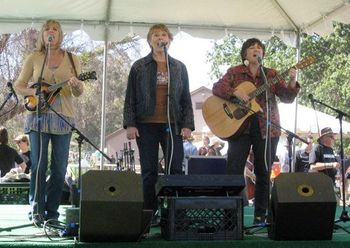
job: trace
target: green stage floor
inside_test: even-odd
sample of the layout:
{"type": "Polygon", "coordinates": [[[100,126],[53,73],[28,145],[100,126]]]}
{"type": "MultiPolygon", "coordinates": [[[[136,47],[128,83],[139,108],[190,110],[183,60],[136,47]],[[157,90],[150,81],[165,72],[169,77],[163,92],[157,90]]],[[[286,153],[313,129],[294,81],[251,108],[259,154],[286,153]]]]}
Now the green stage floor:
{"type": "MultiPolygon", "coordinates": [[[[342,227],[334,230],[332,240],[318,241],[278,241],[272,240],[267,237],[267,229],[263,228],[259,230],[253,229],[253,234],[244,234],[243,240],[211,241],[166,241],[161,236],[160,228],[152,228],[150,234],[138,242],[93,243],[87,243],[79,242],[75,237],[62,237],[47,236],[42,228],[36,228],[32,226],[15,229],[8,231],[3,231],[4,228],[22,226],[30,223],[27,219],[27,213],[29,209],[29,205],[0,205],[0,240],[0,247],[92,247],[96,248],[101,247],[152,247],[162,247],[169,246],[169,248],[176,247],[199,247],[203,248],[210,247],[262,247],[266,248],[277,247],[344,247],[350,247],[350,222],[341,222],[338,224],[342,227]]],[[[252,207],[244,207],[244,226],[248,227],[252,225],[252,207]]],[[[71,206],[62,206],[60,209],[62,220],[65,220],[65,210],[71,206]]],[[[342,211],[342,207],[337,206],[336,218],[339,218],[342,211]]]]}

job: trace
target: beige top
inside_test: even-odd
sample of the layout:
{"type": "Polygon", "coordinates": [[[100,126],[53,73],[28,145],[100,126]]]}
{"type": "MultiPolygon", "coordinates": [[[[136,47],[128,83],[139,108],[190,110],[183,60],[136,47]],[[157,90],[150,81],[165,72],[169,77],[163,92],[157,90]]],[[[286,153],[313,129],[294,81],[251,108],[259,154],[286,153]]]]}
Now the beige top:
{"type": "MultiPolygon", "coordinates": [[[[16,87],[20,86],[29,87],[35,83],[38,79],[40,74],[44,59],[45,55],[41,52],[35,51],[29,55],[26,59],[24,63],[23,68],[18,78],[15,83],[16,87]]],[[[75,76],[75,72],[68,56],[67,52],[64,52],[64,57],[61,63],[58,67],[53,70],[48,68],[47,63],[44,67],[43,75],[42,77],[44,82],[51,84],[61,83],[69,79],[73,76],[75,76]]],[[[75,113],[72,101],[73,96],[77,97],[81,95],[83,91],[75,88],[71,88],[67,83],[61,90],[59,94],[59,98],[60,106],[55,110],[64,115],[69,117],[73,117],[75,113]]],[[[77,56],[73,55],[72,57],[74,62],[77,73],[79,75],[81,71],[80,63],[77,56]]]]}

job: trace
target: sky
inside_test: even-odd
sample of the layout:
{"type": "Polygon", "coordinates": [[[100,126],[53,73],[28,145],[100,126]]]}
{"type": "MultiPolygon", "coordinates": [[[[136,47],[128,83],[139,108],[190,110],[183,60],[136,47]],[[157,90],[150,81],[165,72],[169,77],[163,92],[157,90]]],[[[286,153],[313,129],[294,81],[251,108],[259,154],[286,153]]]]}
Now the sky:
{"type": "MultiPolygon", "coordinates": [[[[210,71],[210,64],[206,60],[207,53],[211,50],[214,44],[214,40],[204,39],[194,37],[184,32],[180,32],[174,36],[174,39],[170,46],[169,51],[168,50],[169,55],[183,62],[186,66],[188,71],[190,84],[190,92],[202,86],[211,87],[213,80],[211,80],[209,75],[210,71]]],[[[150,51],[149,45],[145,39],[143,39],[139,42],[142,44],[141,49],[141,56],[146,56],[150,51]]]]}

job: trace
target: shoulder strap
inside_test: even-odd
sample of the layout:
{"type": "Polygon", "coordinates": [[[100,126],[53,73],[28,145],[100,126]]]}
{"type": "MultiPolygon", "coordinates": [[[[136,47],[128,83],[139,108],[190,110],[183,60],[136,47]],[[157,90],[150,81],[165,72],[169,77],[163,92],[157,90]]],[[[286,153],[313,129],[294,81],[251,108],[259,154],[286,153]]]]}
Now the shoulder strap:
{"type": "Polygon", "coordinates": [[[77,77],[78,77],[75,65],[72,57],[72,53],[71,52],[67,52],[68,56],[74,70],[76,78],[77,77]]]}

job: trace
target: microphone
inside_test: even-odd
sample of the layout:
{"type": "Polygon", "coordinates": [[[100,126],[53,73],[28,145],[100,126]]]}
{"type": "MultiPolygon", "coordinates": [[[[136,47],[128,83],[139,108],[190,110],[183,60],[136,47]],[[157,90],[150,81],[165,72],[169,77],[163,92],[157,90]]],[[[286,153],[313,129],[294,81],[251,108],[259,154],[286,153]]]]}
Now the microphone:
{"type": "Polygon", "coordinates": [[[158,44],[158,47],[165,47],[169,44],[167,43],[169,42],[162,41],[158,42],[157,46],[158,44]]]}
{"type": "Polygon", "coordinates": [[[313,109],[316,110],[315,105],[315,100],[312,94],[309,94],[308,97],[310,99],[313,109]]]}
{"type": "Polygon", "coordinates": [[[15,92],[13,88],[13,86],[10,80],[8,83],[7,81],[7,87],[9,88],[11,93],[15,94],[15,92]]]}
{"type": "Polygon", "coordinates": [[[17,98],[18,100],[17,95],[13,87],[13,85],[10,80],[8,83],[7,81],[7,86],[10,90],[10,94],[14,95],[16,99],[17,101],[17,98]]]}
{"type": "Polygon", "coordinates": [[[260,55],[256,55],[256,58],[259,64],[261,65],[262,63],[262,57],[260,55]]]}
{"type": "Polygon", "coordinates": [[[311,101],[312,101],[313,103],[314,99],[312,94],[309,94],[308,97],[310,100],[311,101]]]}
{"type": "Polygon", "coordinates": [[[48,38],[48,42],[50,43],[54,40],[54,36],[53,35],[49,35],[48,38]]]}

